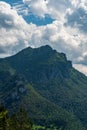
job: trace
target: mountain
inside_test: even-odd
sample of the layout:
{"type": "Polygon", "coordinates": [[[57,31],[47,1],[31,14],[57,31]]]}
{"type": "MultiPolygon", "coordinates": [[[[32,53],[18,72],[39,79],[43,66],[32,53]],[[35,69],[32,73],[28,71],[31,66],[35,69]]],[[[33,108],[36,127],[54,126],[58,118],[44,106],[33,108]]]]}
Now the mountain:
{"type": "Polygon", "coordinates": [[[33,119],[36,124],[45,125],[49,125],[51,124],[58,127],[57,129],[61,128],[63,130],[83,130],[87,129],[87,78],[85,75],[79,72],[75,69],[72,66],[72,62],[67,60],[66,55],[63,53],[59,53],[55,50],[53,50],[50,46],[46,45],[35,49],[28,47],[29,48],[23,50],[17,54],[8,58],[0,59],[0,99],[1,103],[4,103],[7,108],[12,112],[15,111],[22,105],[26,108],[29,113],[30,117],[33,119]]]}

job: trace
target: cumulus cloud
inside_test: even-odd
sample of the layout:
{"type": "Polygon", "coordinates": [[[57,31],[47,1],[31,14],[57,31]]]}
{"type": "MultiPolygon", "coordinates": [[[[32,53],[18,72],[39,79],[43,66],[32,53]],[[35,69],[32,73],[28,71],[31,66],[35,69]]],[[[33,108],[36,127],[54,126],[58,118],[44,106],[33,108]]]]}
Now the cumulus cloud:
{"type": "Polygon", "coordinates": [[[47,10],[47,1],[43,0],[23,0],[23,1],[26,5],[27,3],[30,10],[34,15],[38,15],[39,16],[44,17],[44,15],[48,13],[47,10]]]}
{"type": "Polygon", "coordinates": [[[67,0],[58,0],[58,2],[55,0],[23,0],[23,3],[29,7],[25,10],[28,10],[29,8],[29,12],[30,11],[35,15],[39,16],[40,17],[45,17],[46,14],[50,15],[50,17],[54,18],[52,19],[58,18],[56,19],[61,19],[64,17],[62,16],[61,18],[61,14],[64,15],[64,13],[66,10],[71,4],[70,0],[65,1],[67,0]]]}
{"type": "Polygon", "coordinates": [[[0,2],[0,53],[5,53],[10,54],[10,55],[15,53],[24,48],[28,46],[28,41],[31,34],[32,30],[34,27],[31,23],[28,27],[28,25],[21,16],[17,14],[16,10],[12,9],[12,7],[8,4],[4,2],[0,2]]]}
{"type": "Polygon", "coordinates": [[[67,25],[72,27],[79,28],[81,32],[82,31],[85,33],[87,33],[87,6],[80,3],[78,7],[73,11],[71,12],[73,13],[67,14],[67,25]]]}

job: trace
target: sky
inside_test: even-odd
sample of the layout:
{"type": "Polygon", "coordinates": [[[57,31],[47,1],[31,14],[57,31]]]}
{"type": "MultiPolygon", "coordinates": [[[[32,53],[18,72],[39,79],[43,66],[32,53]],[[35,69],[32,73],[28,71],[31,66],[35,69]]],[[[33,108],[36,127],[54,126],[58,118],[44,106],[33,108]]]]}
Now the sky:
{"type": "Polygon", "coordinates": [[[62,52],[66,54],[68,59],[72,61],[74,67],[80,71],[87,75],[87,1],[85,0],[1,0],[0,3],[0,57],[7,57],[15,54],[21,50],[29,46],[33,47],[33,48],[42,46],[43,45],[49,45],[53,48],[57,50],[58,52],[62,52]]]}

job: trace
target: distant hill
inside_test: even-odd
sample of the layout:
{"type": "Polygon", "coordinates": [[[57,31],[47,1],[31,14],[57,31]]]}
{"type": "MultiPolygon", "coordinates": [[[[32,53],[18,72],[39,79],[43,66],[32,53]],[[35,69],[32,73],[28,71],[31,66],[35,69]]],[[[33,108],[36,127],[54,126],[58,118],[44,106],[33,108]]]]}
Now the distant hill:
{"type": "Polygon", "coordinates": [[[29,48],[23,50],[17,54],[8,58],[0,59],[0,102],[5,104],[5,105],[11,112],[11,113],[17,110],[20,106],[24,106],[27,110],[28,111],[30,116],[34,121],[36,124],[45,125],[45,126],[50,125],[48,126],[53,125],[57,127],[57,129],[61,128],[63,130],[86,130],[87,128],[87,77],[73,68],[72,65],[71,61],[68,61],[65,54],[63,53],[59,53],[55,50],[53,50],[50,46],[46,45],[39,48],[35,48],[35,49],[29,47],[29,48]]]}

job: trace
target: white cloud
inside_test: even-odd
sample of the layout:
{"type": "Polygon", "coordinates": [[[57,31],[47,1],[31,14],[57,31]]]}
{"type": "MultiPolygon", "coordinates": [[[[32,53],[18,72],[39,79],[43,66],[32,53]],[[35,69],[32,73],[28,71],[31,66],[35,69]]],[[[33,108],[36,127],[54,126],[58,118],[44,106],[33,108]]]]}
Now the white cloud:
{"type": "Polygon", "coordinates": [[[43,0],[24,0],[22,1],[26,4],[28,4],[30,11],[35,15],[37,15],[41,17],[45,17],[44,16],[47,12],[48,14],[47,10],[48,12],[47,7],[47,2],[43,0]]]}
{"type": "Polygon", "coordinates": [[[13,4],[13,9],[17,11],[19,15],[20,14],[26,16],[28,15],[29,11],[28,6],[23,3],[23,1],[18,1],[14,3],[13,4]]]}
{"type": "Polygon", "coordinates": [[[74,27],[79,29],[82,33],[85,32],[83,33],[87,33],[87,2],[84,0],[78,0],[80,1],[76,2],[76,4],[74,8],[74,10],[73,8],[71,13],[68,12],[66,16],[67,18],[66,17],[67,20],[67,24],[66,22],[67,26],[69,26],[74,27]]]}
{"type": "Polygon", "coordinates": [[[87,77],[87,66],[82,64],[73,64],[74,69],[75,68],[86,75],[87,77]]]}
{"type": "Polygon", "coordinates": [[[2,53],[13,54],[24,48],[28,46],[28,41],[32,31],[34,27],[32,24],[28,25],[21,16],[17,14],[16,10],[12,9],[10,5],[4,2],[0,2],[0,52],[2,53]]]}

